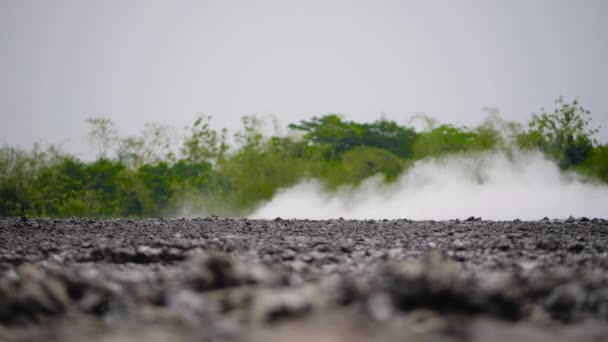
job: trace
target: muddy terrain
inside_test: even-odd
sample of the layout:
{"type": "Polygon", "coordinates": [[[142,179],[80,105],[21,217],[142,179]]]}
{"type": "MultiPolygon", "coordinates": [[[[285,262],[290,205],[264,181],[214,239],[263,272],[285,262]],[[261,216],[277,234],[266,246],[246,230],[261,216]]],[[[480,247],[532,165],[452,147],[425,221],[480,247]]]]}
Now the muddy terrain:
{"type": "Polygon", "coordinates": [[[208,218],[194,219],[13,219],[0,219],[0,341],[314,341],[608,341],[608,222],[601,219],[584,219],[494,222],[475,219],[447,221],[354,221],[260,220],[208,218]]]}

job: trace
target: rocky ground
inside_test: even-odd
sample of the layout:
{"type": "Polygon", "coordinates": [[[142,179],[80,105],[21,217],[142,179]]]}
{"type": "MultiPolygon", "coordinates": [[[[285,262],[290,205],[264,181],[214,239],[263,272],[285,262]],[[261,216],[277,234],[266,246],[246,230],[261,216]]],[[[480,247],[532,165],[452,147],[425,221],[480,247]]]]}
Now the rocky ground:
{"type": "Polygon", "coordinates": [[[608,341],[608,221],[591,219],[494,222],[475,219],[434,222],[332,220],[328,221],[220,219],[36,219],[0,219],[0,341],[311,341],[550,341],[608,341]]]}

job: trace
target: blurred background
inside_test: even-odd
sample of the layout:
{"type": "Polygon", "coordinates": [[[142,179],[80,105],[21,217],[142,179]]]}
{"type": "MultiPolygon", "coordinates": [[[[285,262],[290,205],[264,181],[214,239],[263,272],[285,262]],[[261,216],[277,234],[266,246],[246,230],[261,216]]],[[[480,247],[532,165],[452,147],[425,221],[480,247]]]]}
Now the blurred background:
{"type": "MultiPolygon", "coordinates": [[[[242,115],[275,115],[283,125],[317,115],[340,113],[352,120],[373,121],[383,114],[405,125],[415,113],[424,113],[446,123],[477,125],[486,114],[481,108],[488,106],[498,108],[502,117],[524,123],[541,107],[550,107],[558,96],[579,97],[599,125],[608,127],[608,105],[605,100],[608,75],[608,20],[608,2],[601,0],[565,0],[363,1],[158,1],[0,0],[0,143],[29,147],[36,141],[58,144],[80,157],[92,159],[86,141],[86,117],[108,117],[128,135],[141,131],[144,122],[165,122],[183,128],[201,114],[212,115],[215,128],[238,129],[242,115]]],[[[600,137],[606,141],[608,130],[601,130],[600,137]]]]}
{"type": "Polygon", "coordinates": [[[271,217],[291,215],[307,218],[345,217],[368,218],[404,217],[442,219],[475,215],[498,219],[586,216],[604,216],[608,195],[608,128],[607,82],[608,78],[608,2],[601,0],[326,1],[300,1],[0,0],[0,216],[190,216],[213,215],[271,217]]]}

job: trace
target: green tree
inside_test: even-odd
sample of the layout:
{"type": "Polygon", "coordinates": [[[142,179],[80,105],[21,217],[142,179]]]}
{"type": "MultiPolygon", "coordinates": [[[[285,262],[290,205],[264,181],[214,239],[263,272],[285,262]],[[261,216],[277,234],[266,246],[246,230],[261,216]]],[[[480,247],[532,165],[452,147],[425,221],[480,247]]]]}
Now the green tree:
{"type": "Polygon", "coordinates": [[[200,195],[213,196],[218,189],[217,175],[210,163],[204,161],[197,163],[192,163],[185,160],[181,160],[171,165],[163,162],[153,165],[145,165],[140,168],[138,172],[138,176],[145,185],[149,192],[149,197],[151,201],[155,206],[155,212],[162,214],[170,214],[176,211],[181,203],[180,196],[183,196],[187,193],[200,195]]]}
{"type": "Polygon", "coordinates": [[[412,154],[412,146],[414,142],[418,137],[418,133],[412,128],[400,126],[395,122],[382,119],[369,124],[360,124],[363,128],[363,134],[361,140],[361,145],[383,149],[403,158],[410,158],[412,154]]]}
{"type": "Polygon", "coordinates": [[[303,120],[298,124],[294,124],[288,125],[291,129],[304,132],[304,138],[311,143],[326,147],[326,156],[328,160],[336,159],[340,159],[343,153],[359,146],[363,146],[374,147],[387,150],[403,158],[409,158],[412,153],[412,144],[417,139],[417,134],[414,129],[400,126],[394,122],[383,119],[370,123],[358,123],[351,121],[343,121],[339,115],[331,114],[320,117],[313,117],[313,119],[308,121],[303,120]]]}
{"type": "Polygon", "coordinates": [[[413,143],[414,158],[421,159],[429,157],[441,157],[455,153],[474,152],[486,149],[490,149],[494,147],[494,138],[485,135],[493,136],[491,132],[482,130],[482,134],[463,128],[457,127],[450,125],[443,124],[427,132],[421,133],[417,140],[413,143]]]}
{"type": "Polygon", "coordinates": [[[593,136],[599,130],[590,128],[591,118],[591,113],[579,104],[578,99],[573,100],[572,103],[565,102],[562,96],[555,101],[556,107],[552,112],[547,112],[542,107],[539,114],[533,114],[531,121],[529,123],[529,136],[525,138],[529,143],[534,144],[551,157],[558,161],[559,165],[563,168],[579,165],[585,161],[591,153],[595,142],[593,136]]]}
{"type": "Polygon", "coordinates": [[[304,138],[314,144],[318,144],[322,146],[326,149],[325,155],[328,160],[339,159],[342,154],[356,146],[361,145],[361,137],[363,134],[363,128],[358,125],[343,121],[339,115],[335,114],[331,114],[320,117],[314,117],[309,121],[302,121],[298,124],[290,124],[289,128],[295,130],[304,132],[304,138]]]}
{"type": "Polygon", "coordinates": [[[184,141],[181,152],[184,158],[189,161],[197,163],[202,161],[215,162],[223,159],[228,149],[226,140],[227,136],[227,130],[223,129],[219,133],[210,127],[211,116],[199,116],[195,121],[192,127],[189,128],[190,134],[184,141]]]}
{"type": "Polygon", "coordinates": [[[97,117],[99,118],[90,118],[85,121],[90,125],[88,135],[90,143],[96,148],[98,158],[107,158],[110,150],[115,143],[118,135],[114,122],[107,118],[97,117]]]}
{"type": "Polygon", "coordinates": [[[604,144],[595,147],[591,152],[589,156],[578,168],[582,173],[598,178],[604,182],[608,183],[608,145],[604,144]]]}
{"type": "Polygon", "coordinates": [[[357,186],[366,179],[375,175],[382,175],[385,182],[391,182],[397,179],[400,174],[409,166],[410,162],[400,157],[385,149],[374,147],[362,146],[358,146],[344,153],[340,162],[332,167],[323,177],[325,183],[330,189],[334,189],[344,185],[352,185],[357,186]]]}
{"type": "Polygon", "coordinates": [[[252,209],[261,201],[270,199],[277,189],[293,185],[303,178],[310,174],[311,166],[311,161],[308,157],[309,150],[303,143],[294,141],[289,138],[273,137],[269,139],[262,139],[261,134],[253,129],[247,133],[246,143],[228,157],[221,165],[218,172],[223,175],[228,183],[230,201],[238,211],[243,212],[252,209]]]}
{"type": "Polygon", "coordinates": [[[131,169],[137,169],[143,165],[157,164],[162,162],[171,163],[176,161],[176,157],[174,148],[177,140],[172,126],[156,123],[146,123],[143,130],[139,136],[134,136],[121,139],[117,152],[118,159],[125,164],[131,169]]]}

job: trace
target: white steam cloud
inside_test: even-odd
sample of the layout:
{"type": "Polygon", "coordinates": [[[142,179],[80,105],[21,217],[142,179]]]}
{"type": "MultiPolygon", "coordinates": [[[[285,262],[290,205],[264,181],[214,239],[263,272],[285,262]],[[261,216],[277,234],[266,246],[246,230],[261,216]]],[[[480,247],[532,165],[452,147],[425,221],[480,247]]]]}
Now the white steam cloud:
{"type": "Polygon", "coordinates": [[[254,213],[253,218],[291,218],[314,219],[342,218],[349,219],[386,219],[404,218],[420,220],[424,219],[445,220],[473,216],[496,220],[520,219],[525,220],[537,220],[546,216],[552,218],[583,217],[605,217],[608,210],[608,186],[584,181],[580,176],[562,173],[554,163],[547,160],[539,153],[521,154],[509,157],[500,152],[473,157],[454,157],[420,161],[402,175],[396,183],[384,184],[379,177],[372,177],[356,188],[344,188],[334,192],[326,192],[318,181],[308,181],[278,192],[272,200],[263,205],[254,213]]]}

